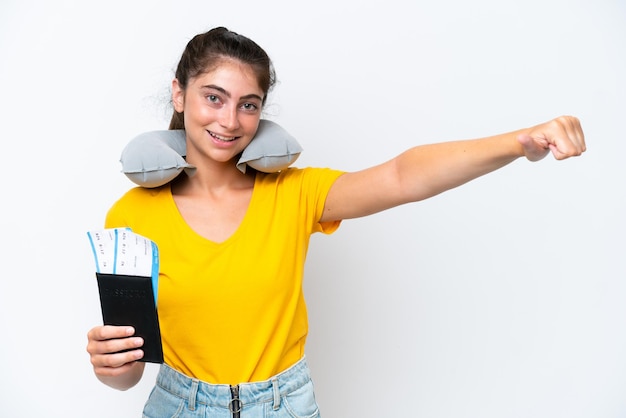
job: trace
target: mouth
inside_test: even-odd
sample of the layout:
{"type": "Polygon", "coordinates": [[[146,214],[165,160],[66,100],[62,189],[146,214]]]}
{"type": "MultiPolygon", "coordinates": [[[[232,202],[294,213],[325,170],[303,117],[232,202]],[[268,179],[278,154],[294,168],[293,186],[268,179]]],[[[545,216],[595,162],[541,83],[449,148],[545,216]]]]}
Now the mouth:
{"type": "Polygon", "coordinates": [[[219,135],[211,131],[208,131],[209,135],[214,139],[219,142],[223,142],[225,143],[232,142],[241,137],[237,136],[231,136],[233,137],[219,135]]]}

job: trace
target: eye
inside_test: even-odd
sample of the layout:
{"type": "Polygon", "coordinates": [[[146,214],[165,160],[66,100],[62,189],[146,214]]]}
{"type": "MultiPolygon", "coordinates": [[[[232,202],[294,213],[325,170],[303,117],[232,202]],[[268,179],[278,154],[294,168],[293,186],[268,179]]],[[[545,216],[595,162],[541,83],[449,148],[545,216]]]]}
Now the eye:
{"type": "Polygon", "coordinates": [[[222,101],[220,99],[217,95],[211,94],[210,94],[206,96],[207,100],[211,103],[218,104],[222,101]]]}
{"type": "Polygon", "coordinates": [[[256,104],[248,102],[241,105],[241,108],[245,111],[249,112],[253,112],[257,111],[259,107],[256,104]]]}

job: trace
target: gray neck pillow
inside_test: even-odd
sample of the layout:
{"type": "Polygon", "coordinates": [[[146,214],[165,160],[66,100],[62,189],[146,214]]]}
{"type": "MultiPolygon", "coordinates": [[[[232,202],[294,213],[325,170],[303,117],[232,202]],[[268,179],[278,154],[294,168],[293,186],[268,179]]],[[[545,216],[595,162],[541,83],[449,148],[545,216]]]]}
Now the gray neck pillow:
{"type": "MultiPolygon", "coordinates": [[[[131,181],[140,186],[148,188],[158,187],[167,183],[176,177],[184,170],[190,175],[194,174],[196,168],[185,161],[186,151],[185,130],[160,130],[143,133],[131,139],[122,152],[120,160],[122,166],[122,170],[131,181]]],[[[257,132],[250,144],[246,147],[237,163],[237,168],[244,173],[248,166],[256,170],[268,173],[280,171],[291,165],[300,155],[302,148],[293,136],[292,136],[277,123],[261,118],[257,132]]]]}

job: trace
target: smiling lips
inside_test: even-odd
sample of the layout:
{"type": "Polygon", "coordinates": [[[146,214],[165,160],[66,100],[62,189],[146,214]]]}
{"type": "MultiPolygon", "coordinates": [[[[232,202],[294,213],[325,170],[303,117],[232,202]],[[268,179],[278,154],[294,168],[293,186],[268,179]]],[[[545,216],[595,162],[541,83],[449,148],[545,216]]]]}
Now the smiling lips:
{"type": "Polygon", "coordinates": [[[234,136],[236,137],[225,137],[217,134],[211,131],[208,131],[211,137],[221,142],[230,142],[234,141],[240,137],[234,136]]]}

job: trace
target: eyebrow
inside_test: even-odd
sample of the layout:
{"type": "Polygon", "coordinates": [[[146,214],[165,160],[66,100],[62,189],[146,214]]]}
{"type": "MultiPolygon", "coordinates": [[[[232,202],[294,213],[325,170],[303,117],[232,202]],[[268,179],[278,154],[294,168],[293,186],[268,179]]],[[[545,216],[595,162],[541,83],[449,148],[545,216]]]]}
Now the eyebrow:
{"type": "MultiPolygon", "coordinates": [[[[212,89],[216,90],[220,92],[229,98],[233,97],[229,94],[231,93],[219,86],[210,84],[209,85],[205,85],[201,87],[204,89],[212,89]]],[[[259,95],[253,93],[246,95],[245,95],[239,98],[242,99],[246,100],[247,99],[251,99],[255,98],[260,101],[264,100],[259,95]]]]}

